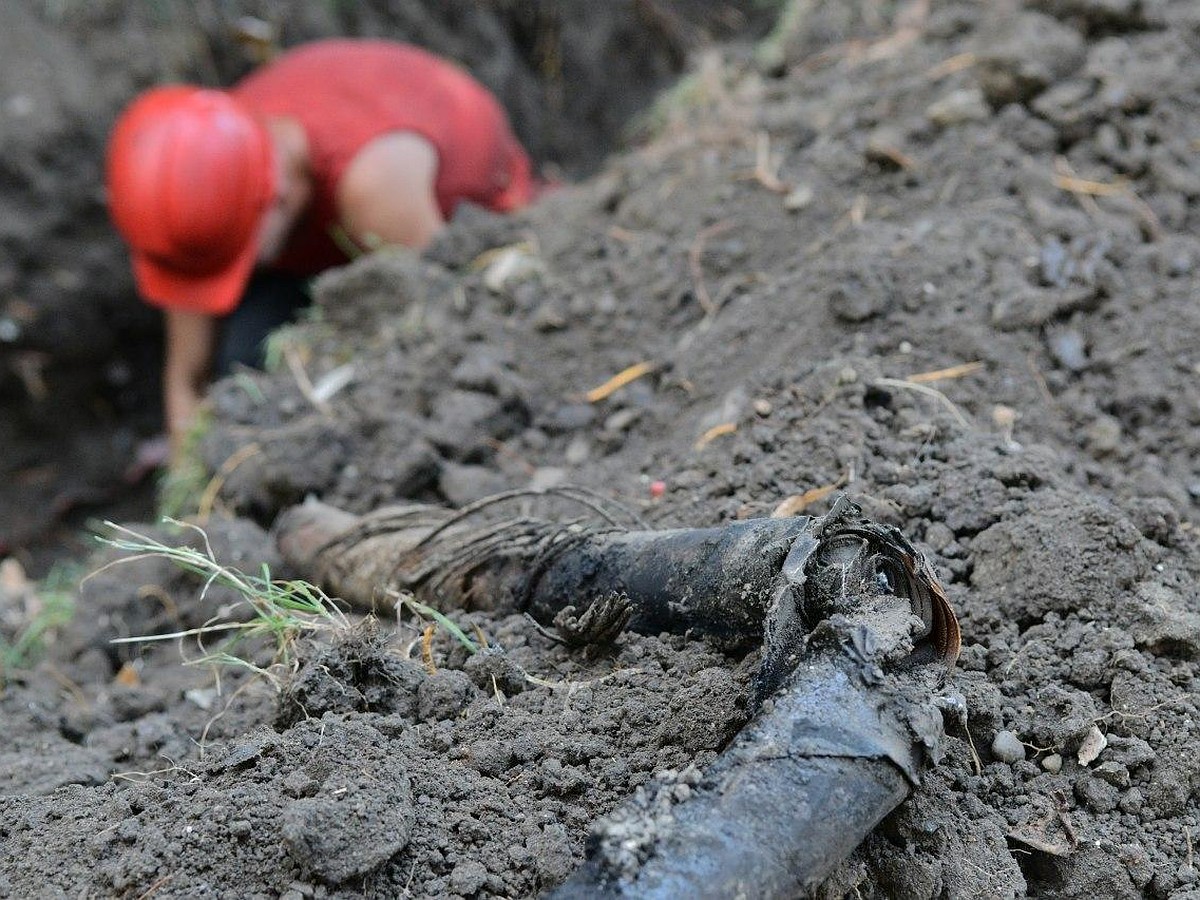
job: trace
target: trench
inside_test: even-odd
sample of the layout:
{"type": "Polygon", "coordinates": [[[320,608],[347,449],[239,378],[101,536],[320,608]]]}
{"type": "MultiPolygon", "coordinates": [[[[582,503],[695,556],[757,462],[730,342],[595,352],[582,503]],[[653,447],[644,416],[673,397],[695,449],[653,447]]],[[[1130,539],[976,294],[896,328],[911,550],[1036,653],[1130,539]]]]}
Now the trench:
{"type": "Polygon", "coordinates": [[[417,43],[463,64],[502,100],[517,132],[544,174],[570,181],[585,177],[626,140],[634,124],[661,90],[681,75],[694,52],[716,41],[759,37],[770,25],[771,3],[686,0],[629,0],[600,4],[564,4],[555,0],[390,3],[380,0],[297,5],[268,0],[78,4],[19,0],[0,8],[0,207],[6,224],[0,230],[0,555],[15,557],[34,578],[44,575],[56,560],[85,552],[89,520],[154,517],[155,473],[137,464],[140,443],[159,432],[161,333],[157,314],[136,300],[124,251],[107,220],[101,183],[104,139],[117,112],[139,89],[175,79],[226,86],[251,69],[262,47],[247,36],[259,35],[278,48],[329,35],[385,37],[417,43]]]}

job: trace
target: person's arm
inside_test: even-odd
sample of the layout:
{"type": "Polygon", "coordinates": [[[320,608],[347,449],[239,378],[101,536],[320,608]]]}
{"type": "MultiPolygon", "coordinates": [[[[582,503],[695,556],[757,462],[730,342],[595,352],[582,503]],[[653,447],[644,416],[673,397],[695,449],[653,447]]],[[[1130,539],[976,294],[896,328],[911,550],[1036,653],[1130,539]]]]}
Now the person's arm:
{"type": "Polygon", "coordinates": [[[338,187],[338,204],[343,226],[359,245],[369,249],[387,245],[402,245],[420,250],[428,245],[444,225],[434,192],[438,168],[437,152],[427,140],[410,132],[395,132],[373,140],[357,154],[348,167],[338,187]]]}
{"type": "Polygon", "coordinates": [[[167,309],[165,313],[165,360],[163,377],[164,413],[173,457],[178,453],[182,437],[193,418],[209,381],[216,340],[217,324],[215,319],[208,315],[167,309]]]}

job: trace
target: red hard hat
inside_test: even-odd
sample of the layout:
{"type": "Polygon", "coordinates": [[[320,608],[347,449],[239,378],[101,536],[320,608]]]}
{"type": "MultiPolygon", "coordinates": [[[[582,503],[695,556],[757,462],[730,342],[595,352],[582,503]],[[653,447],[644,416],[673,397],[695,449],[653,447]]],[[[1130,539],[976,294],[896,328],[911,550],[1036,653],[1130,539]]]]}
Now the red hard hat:
{"type": "Polygon", "coordinates": [[[258,228],[274,193],[275,175],[271,140],[262,124],[225,92],[182,86],[152,89],[137,98],[119,118],[110,137],[106,166],[109,210],[115,224],[132,249],[134,276],[142,296],[153,304],[191,312],[222,315],[235,308],[256,261],[258,228]]]}

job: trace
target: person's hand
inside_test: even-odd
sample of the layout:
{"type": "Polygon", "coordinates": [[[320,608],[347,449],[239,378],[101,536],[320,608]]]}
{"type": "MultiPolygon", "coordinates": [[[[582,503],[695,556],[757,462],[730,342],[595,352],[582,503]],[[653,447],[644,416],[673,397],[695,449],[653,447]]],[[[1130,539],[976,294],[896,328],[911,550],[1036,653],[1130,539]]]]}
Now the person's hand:
{"type": "Polygon", "coordinates": [[[170,456],[172,460],[178,458],[184,436],[193,421],[207,386],[217,335],[216,321],[212,316],[168,309],[165,316],[166,336],[166,355],[163,372],[164,416],[170,440],[170,456]]]}

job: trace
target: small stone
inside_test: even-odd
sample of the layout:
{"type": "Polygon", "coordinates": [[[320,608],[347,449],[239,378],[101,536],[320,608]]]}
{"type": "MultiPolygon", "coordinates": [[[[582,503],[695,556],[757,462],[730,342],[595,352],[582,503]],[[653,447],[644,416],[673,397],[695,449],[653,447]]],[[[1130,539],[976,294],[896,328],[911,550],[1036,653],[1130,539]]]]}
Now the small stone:
{"type": "Polygon", "coordinates": [[[783,204],[785,209],[790,212],[797,212],[811,205],[815,197],[815,192],[811,185],[805,184],[800,184],[795,187],[784,197],[783,204]]]}
{"type": "Polygon", "coordinates": [[[1108,744],[1106,736],[1101,732],[1097,726],[1093,725],[1084,738],[1078,750],[1077,759],[1081,766],[1086,766],[1095,760],[1108,744]]]}
{"type": "Polygon", "coordinates": [[[915,165],[904,151],[905,137],[901,132],[889,126],[884,125],[875,130],[868,138],[864,152],[867,160],[886,168],[909,169],[915,165]]]}
{"type": "Polygon", "coordinates": [[[536,469],[530,479],[528,489],[532,491],[540,491],[556,487],[568,479],[566,469],[544,466],[536,469]]]}
{"type": "Polygon", "coordinates": [[[1112,416],[1100,415],[1086,429],[1086,438],[1089,449],[1097,455],[1105,455],[1110,454],[1117,450],[1120,445],[1122,436],[1122,430],[1120,422],[1112,416]]]}
{"type": "Polygon", "coordinates": [[[1087,345],[1084,337],[1079,331],[1069,328],[1062,328],[1048,333],[1046,339],[1048,350],[1060,366],[1073,372],[1079,372],[1088,367],[1087,345]]]}
{"type": "Polygon", "coordinates": [[[641,416],[641,411],[636,409],[624,409],[619,410],[608,417],[604,424],[604,429],[609,432],[616,433],[620,433],[632,427],[641,416]]]}
{"type": "Polygon", "coordinates": [[[772,404],[768,401],[764,399],[758,399],[753,402],[753,409],[759,416],[766,417],[770,415],[773,409],[772,404]]]}
{"type": "Polygon", "coordinates": [[[204,688],[195,688],[184,691],[184,698],[202,710],[208,710],[212,708],[215,703],[218,695],[214,689],[204,688]]]}
{"type": "Polygon", "coordinates": [[[992,743],[992,753],[995,759],[1007,763],[1015,763],[1025,758],[1025,748],[1016,734],[1008,730],[1003,730],[996,733],[992,743]]]}
{"type": "Polygon", "coordinates": [[[991,117],[991,110],[980,88],[967,88],[954,91],[936,101],[927,108],[926,116],[932,123],[941,127],[947,127],[970,122],[983,121],[991,117]]]}
{"type": "Polygon", "coordinates": [[[992,411],[992,418],[995,425],[1003,431],[1010,432],[1015,423],[1017,415],[1016,411],[1011,407],[999,404],[993,406],[992,411]]]}
{"type": "Polygon", "coordinates": [[[1042,768],[1050,774],[1057,774],[1061,771],[1063,764],[1063,757],[1059,754],[1055,753],[1047,756],[1041,762],[1042,768]]]}
{"type": "Polygon", "coordinates": [[[493,292],[499,294],[508,293],[516,286],[541,274],[542,266],[538,258],[522,245],[515,245],[499,250],[483,274],[483,280],[486,287],[493,292]]]}
{"type": "Polygon", "coordinates": [[[567,463],[574,466],[580,465],[588,459],[591,453],[591,444],[587,438],[582,435],[576,435],[570,442],[565,451],[564,456],[567,463]]]}
{"type": "Polygon", "coordinates": [[[1013,427],[1016,423],[1016,410],[1011,407],[1007,407],[998,402],[991,410],[991,419],[1000,431],[1002,437],[1010,443],[1013,439],[1013,427]]]}

